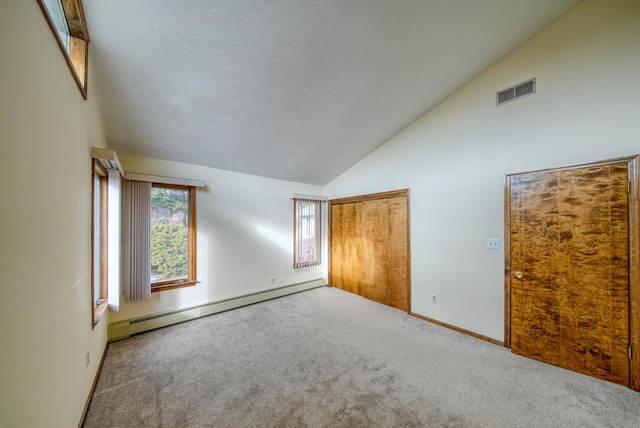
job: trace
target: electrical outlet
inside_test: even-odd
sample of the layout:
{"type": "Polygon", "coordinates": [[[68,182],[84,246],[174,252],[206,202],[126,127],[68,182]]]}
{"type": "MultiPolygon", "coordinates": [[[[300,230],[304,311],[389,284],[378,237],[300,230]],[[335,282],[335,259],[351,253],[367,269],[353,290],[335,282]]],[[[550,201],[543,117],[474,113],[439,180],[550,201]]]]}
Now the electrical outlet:
{"type": "Polygon", "coordinates": [[[86,360],[86,367],[88,367],[90,363],[90,352],[88,351],[87,350],[85,358],[86,360]]]}
{"type": "Polygon", "coordinates": [[[438,303],[438,299],[436,294],[432,294],[431,297],[431,302],[434,303],[438,303]]]}
{"type": "Polygon", "coordinates": [[[499,249],[500,247],[500,240],[497,238],[491,238],[487,239],[487,248],[490,249],[499,249]]]}
{"type": "Polygon", "coordinates": [[[271,278],[270,280],[272,285],[275,284],[276,279],[275,277],[271,277],[271,278]]]}

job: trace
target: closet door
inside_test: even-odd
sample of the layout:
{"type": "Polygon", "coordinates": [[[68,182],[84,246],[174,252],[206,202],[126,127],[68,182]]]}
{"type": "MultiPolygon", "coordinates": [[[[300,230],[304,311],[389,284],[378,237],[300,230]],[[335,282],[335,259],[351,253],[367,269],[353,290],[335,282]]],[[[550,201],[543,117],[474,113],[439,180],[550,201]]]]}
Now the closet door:
{"type": "Polygon", "coordinates": [[[408,191],[404,190],[331,201],[330,279],[331,285],[360,295],[364,297],[408,312],[410,308],[409,299],[410,294],[409,257],[408,191]]]}
{"type": "Polygon", "coordinates": [[[362,264],[361,213],[361,203],[348,203],[348,204],[331,205],[330,271],[330,285],[356,294],[360,292],[359,268],[362,264]]]}
{"type": "Polygon", "coordinates": [[[529,173],[509,177],[510,204],[511,332],[512,352],[578,372],[629,386],[629,234],[628,177],[627,162],[612,164],[529,173]]]}

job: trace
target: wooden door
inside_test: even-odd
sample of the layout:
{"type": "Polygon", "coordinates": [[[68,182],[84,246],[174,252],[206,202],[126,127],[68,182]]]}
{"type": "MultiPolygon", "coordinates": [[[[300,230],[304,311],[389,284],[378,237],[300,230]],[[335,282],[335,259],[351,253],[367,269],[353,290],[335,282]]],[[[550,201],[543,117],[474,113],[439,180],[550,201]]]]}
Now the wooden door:
{"type": "Polygon", "coordinates": [[[602,379],[629,386],[630,374],[629,348],[630,344],[629,302],[629,241],[628,162],[616,163],[508,176],[510,226],[509,230],[510,292],[510,339],[512,352],[602,379]]]}
{"type": "Polygon", "coordinates": [[[348,204],[331,205],[331,221],[330,264],[331,269],[330,284],[331,285],[356,294],[360,292],[360,269],[362,262],[361,227],[361,203],[348,203],[348,204]]]}
{"type": "Polygon", "coordinates": [[[330,278],[331,285],[360,295],[364,297],[408,312],[410,307],[409,300],[409,244],[408,191],[399,191],[341,199],[331,201],[330,278]]]}

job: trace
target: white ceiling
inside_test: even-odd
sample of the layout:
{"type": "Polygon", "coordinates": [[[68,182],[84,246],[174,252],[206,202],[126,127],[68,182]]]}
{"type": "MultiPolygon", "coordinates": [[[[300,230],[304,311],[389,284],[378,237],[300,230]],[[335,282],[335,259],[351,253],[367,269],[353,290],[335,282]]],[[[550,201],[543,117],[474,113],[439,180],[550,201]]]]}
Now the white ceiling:
{"type": "Polygon", "coordinates": [[[115,0],[83,0],[91,42],[90,53],[110,148],[120,151],[291,181],[325,185],[437,104],[577,4],[577,0],[115,0]]]}

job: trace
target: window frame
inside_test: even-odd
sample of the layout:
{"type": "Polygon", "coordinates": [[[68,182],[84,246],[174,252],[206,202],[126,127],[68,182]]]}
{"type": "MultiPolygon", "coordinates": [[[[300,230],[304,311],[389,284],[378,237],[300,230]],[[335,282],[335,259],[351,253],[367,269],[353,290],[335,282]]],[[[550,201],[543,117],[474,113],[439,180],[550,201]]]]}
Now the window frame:
{"type": "Polygon", "coordinates": [[[296,270],[317,268],[323,264],[322,244],[322,200],[309,199],[303,198],[294,198],[293,201],[293,221],[294,225],[293,238],[293,268],[296,270]],[[313,230],[314,236],[313,251],[315,256],[313,261],[303,261],[299,260],[302,248],[299,243],[304,231],[299,231],[299,227],[303,221],[298,219],[299,210],[297,205],[301,203],[310,204],[314,204],[313,225],[307,228],[309,231],[313,230]]]}
{"type": "Polygon", "coordinates": [[[91,288],[92,326],[96,326],[108,308],[108,173],[98,160],[93,159],[92,164],[92,187],[91,230],[91,288]],[[97,196],[95,183],[96,177],[99,181],[99,193],[97,196]],[[96,233],[99,233],[99,244],[96,243],[96,233]],[[96,285],[96,277],[99,277],[100,285],[96,285]],[[96,214],[96,201],[100,211],[96,214]],[[96,296],[96,290],[99,290],[99,296],[96,296]],[[100,230],[95,232],[97,226],[100,230]],[[96,266],[96,260],[98,260],[98,266],[96,266]],[[98,270],[98,276],[95,271],[98,270]]]}
{"type": "MultiPolygon", "coordinates": [[[[196,250],[196,186],[173,184],[169,184],[157,182],[152,182],[151,189],[156,188],[161,188],[183,190],[187,190],[189,199],[188,204],[188,272],[187,279],[161,281],[150,284],[151,288],[151,293],[193,286],[198,283],[197,279],[196,262],[197,257],[196,250]]],[[[150,249],[149,256],[151,257],[152,253],[152,249],[150,249]]],[[[150,235],[151,240],[151,230],[150,235]]]]}
{"type": "Polygon", "coordinates": [[[64,11],[64,20],[66,23],[69,40],[67,45],[60,37],[59,31],[53,18],[54,11],[50,11],[45,0],[37,0],[40,7],[51,30],[61,50],[72,75],[84,99],[87,99],[88,66],[89,46],[89,36],[82,3],[82,0],[61,0],[60,3],[64,11]]]}

